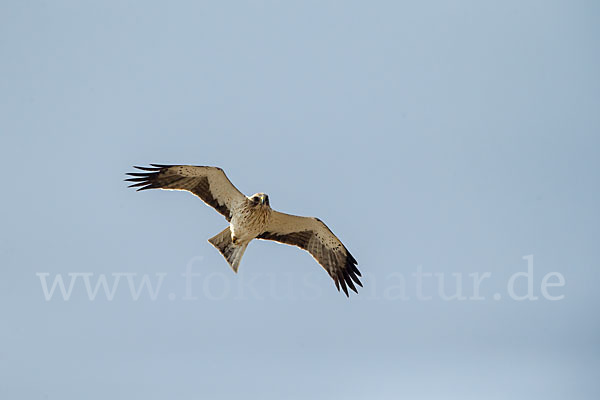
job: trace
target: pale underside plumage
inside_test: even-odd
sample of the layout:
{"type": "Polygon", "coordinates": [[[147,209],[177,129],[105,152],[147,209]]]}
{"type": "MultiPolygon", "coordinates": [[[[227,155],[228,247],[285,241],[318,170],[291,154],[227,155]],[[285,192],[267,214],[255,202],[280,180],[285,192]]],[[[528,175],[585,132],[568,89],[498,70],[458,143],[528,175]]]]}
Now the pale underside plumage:
{"type": "Polygon", "coordinates": [[[138,187],[138,190],[155,189],[178,190],[189,191],[220,212],[230,224],[229,228],[209,240],[223,255],[236,272],[245,249],[249,242],[254,238],[275,241],[299,247],[309,252],[333,279],[338,290],[342,289],[348,297],[348,287],[357,293],[356,285],[362,286],[359,279],[361,275],[357,267],[357,262],[341,242],[322,221],[316,218],[290,215],[272,210],[268,204],[261,206],[254,204],[231,183],[223,171],[219,167],[151,164],[151,167],[134,167],[145,172],[127,173],[132,177],[126,180],[134,183],[129,187],[138,187]],[[239,243],[234,240],[239,236],[239,243]]]}

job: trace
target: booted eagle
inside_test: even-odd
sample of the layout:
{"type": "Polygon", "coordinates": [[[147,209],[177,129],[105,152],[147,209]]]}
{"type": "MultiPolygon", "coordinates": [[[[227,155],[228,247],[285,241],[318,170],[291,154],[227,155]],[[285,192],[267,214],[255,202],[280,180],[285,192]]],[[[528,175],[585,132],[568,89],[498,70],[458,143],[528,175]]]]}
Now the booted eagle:
{"type": "Polygon", "coordinates": [[[348,287],[358,294],[355,283],[362,287],[357,262],[342,243],[320,219],[290,215],[273,210],[270,206],[268,196],[261,192],[248,197],[242,194],[229,180],[221,168],[205,166],[171,165],[150,164],[151,167],[133,167],[146,172],[127,173],[133,177],[125,180],[135,182],[128,187],[139,187],[137,191],[149,189],[181,190],[188,191],[197,196],[224,216],[229,223],[227,228],[208,240],[225,258],[233,270],[237,273],[241,259],[249,243],[254,239],[271,240],[299,247],[309,252],[333,279],[338,290],[342,289],[348,297],[348,287]]]}

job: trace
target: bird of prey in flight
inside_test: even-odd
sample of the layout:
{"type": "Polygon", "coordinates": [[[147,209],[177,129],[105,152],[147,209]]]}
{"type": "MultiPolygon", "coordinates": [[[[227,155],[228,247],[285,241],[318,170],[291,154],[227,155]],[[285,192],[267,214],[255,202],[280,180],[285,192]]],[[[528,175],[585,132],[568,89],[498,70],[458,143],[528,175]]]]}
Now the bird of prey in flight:
{"type": "Polygon", "coordinates": [[[299,247],[309,252],[322,267],[329,273],[339,291],[341,287],[347,297],[349,288],[358,294],[355,284],[362,287],[357,262],[342,243],[322,221],[317,218],[297,216],[283,213],[274,210],[270,207],[269,198],[265,193],[257,193],[248,197],[241,193],[230,181],[221,168],[206,166],[168,165],[150,164],[151,167],[133,167],[145,172],[135,172],[126,174],[132,177],[125,180],[135,182],[128,187],[138,187],[138,190],[155,189],[178,190],[188,191],[197,196],[224,216],[229,223],[227,228],[208,240],[225,258],[233,270],[237,273],[241,259],[249,243],[254,239],[270,240],[299,247]]]}

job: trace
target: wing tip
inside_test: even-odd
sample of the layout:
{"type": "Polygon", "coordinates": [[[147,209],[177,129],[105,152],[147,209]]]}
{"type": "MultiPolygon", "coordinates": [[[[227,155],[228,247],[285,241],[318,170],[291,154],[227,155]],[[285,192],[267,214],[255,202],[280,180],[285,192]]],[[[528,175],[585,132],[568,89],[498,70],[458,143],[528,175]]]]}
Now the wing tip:
{"type": "Polygon", "coordinates": [[[346,260],[344,267],[337,272],[336,277],[341,283],[342,288],[348,298],[347,286],[358,295],[358,290],[355,285],[355,284],[362,288],[363,286],[359,278],[361,274],[357,267],[357,262],[355,258],[346,250],[347,255],[346,260]]]}
{"type": "Polygon", "coordinates": [[[157,188],[160,187],[155,184],[158,176],[164,168],[169,167],[165,165],[159,164],[150,164],[150,167],[142,166],[138,166],[134,165],[133,168],[140,170],[145,172],[129,172],[124,175],[129,176],[123,181],[130,182],[135,182],[127,187],[131,188],[140,187],[135,191],[139,191],[157,188]]]}
{"type": "Polygon", "coordinates": [[[173,167],[175,165],[162,164],[158,164],[150,163],[149,165],[156,168],[161,169],[173,167]]]}
{"type": "Polygon", "coordinates": [[[349,293],[346,284],[346,282],[343,276],[339,279],[340,283],[340,285],[343,291],[347,298],[348,296],[349,298],[349,293]]]}

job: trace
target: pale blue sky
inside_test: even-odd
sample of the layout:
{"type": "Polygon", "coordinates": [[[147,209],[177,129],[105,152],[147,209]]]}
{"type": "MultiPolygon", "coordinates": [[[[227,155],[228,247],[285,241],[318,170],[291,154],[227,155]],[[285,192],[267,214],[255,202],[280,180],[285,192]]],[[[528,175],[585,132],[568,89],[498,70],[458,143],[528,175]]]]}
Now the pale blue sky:
{"type": "Polygon", "coordinates": [[[600,144],[600,5],[592,1],[417,2],[297,1],[208,2],[110,1],[5,1],[0,4],[0,152],[4,174],[0,236],[0,397],[8,399],[334,399],[596,399],[600,394],[599,260],[600,144]],[[266,192],[276,210],[322,218],[357,257],[365,286],[359,295],[346,299],[308,254],[276,243],[251,243],[236,276],[206,240],[227,226],[222,217],[190,195],[170,192],[134,193],[121,181],[132,166],[151,162],[220,165],[243,193],[266,192]],[[38,273],[61,274],[110,273],[167,274],[156,301],[145,295],[133,302],[124,280],[113,300],[89,300],[80,281],[69,300],[45,300],[38,273]],[[410,279],[420,266],[426,272],[463,275],[466,295],[473,294],[468,273],[492,273],[482,285],[483,301],[444,301],[435,295],[435,282],[426,287],[433,300],[418,301],[410,279]],[[506,288],[510,275],[527,269],[524,257],[533,253],[535,302],[510,300],[506,288]],[[566,297],[556,302],[541,298],[540,281],[549,272],[561,272],[566,284],[549,292],[566,297]],[[200,277],[193,279],[195,301],[186,301],[182,275],[189,263],[200,277]],[[408,301],[394,298],[398,273],[406,277],[408,301]]]}

